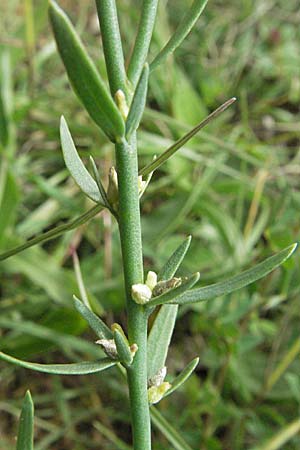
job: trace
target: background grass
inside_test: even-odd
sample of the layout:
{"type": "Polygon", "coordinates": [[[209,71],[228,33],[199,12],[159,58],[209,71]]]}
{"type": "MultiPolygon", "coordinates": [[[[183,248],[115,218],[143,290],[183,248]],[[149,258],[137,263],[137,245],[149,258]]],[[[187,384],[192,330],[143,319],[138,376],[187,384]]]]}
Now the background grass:
{"type": "MultiPolygon", "coordinates": [[[[201,270],[201,285],[211,283],[237,271],[299,239],[299,184],[300,162],[299,142],[300,58],[299,50],[300,18],[298,1],[268,0],[211,0],[194,30],[171,60],[151,76],[148,106],[139,135],[141,167],[230,96],[236,96],[239,101],[201,133],[156,173],[142,201],[145,264],[147,269],[158,270],[175,247],[189,234],[193,235],[192,246],[181,269],[182,275],[201,270]]],[[[298,449],[300,444],[299,425],[290,431],[288,440],[280,441],[300,414],[299,259],[299,251],[282,267],[260,282],[234,294],[208,302],[181,308],[168,360],[168,373],[173,377],[196,355],[200,355],[200,363],[195,373],[180,390],[157,406],[163,416],[178,430],[192,449],[210,450],[227,449],[298,449]]],[[[33,16],[25,12],[31,1],[5,0],[0,4],[0,86],[5,120],[1,119],[0,176],[0,250],[4,251],[43,231],[81,214],[92,205],[77,189],[64,167],[58,135],[59,116],[64,113],[83,159],[91,153],[100,167],[104,182],[113,157],[112,148],[92,123],[70,89],[48,25],[46,0],[34,0],[33,16]]],[[[31,249],[0,263],[0,346],[4,351],[21,358],[46,362],[78,361],[95,351],[93,345],[95,337],[72,307],[72,293],[79,294],[71,253],[77,248],[84,282],[93,308],[108,322],[124,322],[120,249],[116,225],[107,213],[103,213],[84,226],[42,246],[31,249]]],[[[30,389],[36,405],[36,450],[129,449],[130,439],[129,416],[126,387],[115,369],[91,376],[69,377],[47,376],[1,363],[0,388],[0,450],[13,449],[21,401],[26,389],[30,389]]],[[[93,1],[73,2],[65,0],[59,3],[67,10],[103,74],[105,70],[93,1]]],[[[154,56],[177,25],[190,0],[161,1],[151,52],[154,56]]],[[[139,1],[118,1],[126,55],[132,46],[139,10],[139,1]]],[[[173,448],[163,435],[154,428],[154,449],[173,448]]]]}

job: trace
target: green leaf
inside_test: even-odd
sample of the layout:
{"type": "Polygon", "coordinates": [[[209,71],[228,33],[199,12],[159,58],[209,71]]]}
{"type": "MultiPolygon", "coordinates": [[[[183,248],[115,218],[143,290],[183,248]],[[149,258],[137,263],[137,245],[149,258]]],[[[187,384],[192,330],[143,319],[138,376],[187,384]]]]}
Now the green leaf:
{"type": "Polygon", "coordinates": [[[127,340],[128,339],[125,339],[123,335],[118,329],[114,329],[114,333],[113,333],[118,355],[121,362],[127,366],[131,365],[133,360],[133,354],[130,350],[129,344],[127,340]]]}
{"type": "Polygon", "coordinates": [[[167,390],[164,396],[165,397],[171,394],[176,390],[188,379],[195,369],[199,362],[199,358],[195,358],[187,365],[179,375],[175,378],[171,384],[171,388],[167,390]]]}
{"type": "Polygon", "coordinates": [[[289,441],[296,435],[299,433],[300,429],[300,420],[298,417],[296,420],[281,429],[278,433],[265,443],[251,450],[276,450],[283,449],[285,444],[289,441]]]}
{"type": "Polygon", "coordinates": [[[95,216],[103,209],[103,205],[97,205],[92,208],[74,220],[71,221],[56,227],[48,231],[28,240],[28,241],[23,244],[5,252],[0,255],[0,262],[27,249],[41,243],[43,243],[56,238],[60,236],[64,233],[71,230],[75,229],[89,220],[95,216]]]}
{"type": "Polygon", "coordinates": [[[134,131],[135,132],[139,126],[145,107],[147,94],[149,74],[149,68],[148,64],[145,64],[140,78],[136,89],[134,95],[129,112],[126,123],[126,136],[128,140],[134,131]]]}
{"type": "Polygon", "coordinates": [[[149,334],[147,345],[148,379],[156,375],[160,369],[164,367],[168,351],[172,336],[178,309],[178,305],[163,305],[160,309],[156,317],[149,334]]]}
{"type": "Polygon", "coordinates": [[[177,298],[180,296],[189,289],[196,284],[200,277],[200,275],[198,272],[195,274],[183,281],[181,285],[173,289],[171,289],[161,295],[152,298],[146,305],[147,307],[151,307],[167,303],[176,303],[177,305],[177,298]]]}
{"type": "Polygon", "coordinates": [[[32,399],[29,391],[27,391],[23,401],[21,414],[20,416],[18,434],[16,450],[33,450],[33,437],[34,415],[34,407],[32,399]]]}
{"type": "Polygon", "coordinates": [[[69,364],[42,364],[29,362],[17,359],[2,352],[0,352],[0,359],[19,366],[36,371],[52,374],[63,375],[80,375],[94,373],[102,371],[106,369],[115,365],[118,361],[108,358],[104,358],[100,360],[88,362],[73,363],[69,364]]]}
{"type": "Polygon", "coordinates": [[[219,282],[215,284],[192,290],[183,294],[183,295],[176,299],[176,304],[183,305],[181,304],[194,303],[218,297],[222,295],[228,294],[234,291],[242,288],[265,276],[280,265],[290,257],[297,248],[297,244],[293,244],[275,255],[269,258],[250,269],[243,272],[224,281],[219,282]]]}
{"type": "Polygon", "coordinates": [[[140,170],[139,175],[144,176],[156,170],[168,159],[177,151],[182,147],[203,128],[215,118],[217,117],[224,111],[232,104],[236,101],[236,98],[231,98],[219,107],[208,116],[202,121],[198,125],[177,141],[166,150],[157,158],[151,163],[146,166],[140,170]]]}
{"type": "Polygon", "coordinates": [[[111,339],[113,338],[113,334],[106,324],[83,303],[75,296],[73,296],[75,306],[77,310],[82,316],[89,324],[90,326],[95,332],[100,339],[111,339]]]}
{"type": "Polygon", "coordinates": [[[177,450],[192,450],[190,446],[186,443],[182,437],[178,432],[161,414],[153,405],[150,409],[151,419],[156,428],[161,432],[170,443],[172,447],[170,448],[177,450]]]}
{"type": "Polygon", "coordinates": [[[208,0],[194,0],[194,1],[190,8],[184,16],[182,20],[176,30],[167,43],[154,59],[150,65],[150,70],[153,70],[159,65],[179,46],[189,33],[195,24],[207,4],[208,0]]]}
{"type": "Polygon", "coordinates": [[[113,142],[117,141],[124,135],[125,129],[124,121],[116,105],[107,90],[105,85],[92,61],[86,52],[82,43],[69,19],[60,7],[54,1],[50,1],[49,12],[50,19],[58,50],[66,69],[70,81],[75,92],[92,118],[95,122],[113,142]]]}
{"type": "MultiPolygon", "coordinates": [[[[163,367],[164,367],[176,320],[178,309],[178,305],[162,305],[155,319],[148,337],[147,349],[148,353],[147,359],[148,363],[148,378],[152,377],[163,367]]],[[[161,270],[158,275],[158,280],[168,280],[174,276],[182,261],[191,243],[191,236],[188,236],[178,248],[174,252],[161,270]]]]}
{"type": "Polygon", "coordinates": [[[190,246],[192,237],[188,236],[183,242],[175,251],[168,260],[164,266],[161,270],[158,275],[158,280],[167,280],[173,277],[176,273],[188,250],[190,246]]]}
{"type": "Polygon", "coordinates": [[[60,125],[60,135],[64,159],[66,165],[71,175],[77,184],[80,188],[89,198],[97,203],[104,203],[103,199],[100,194],[97,184],[93,178],[87,170],[81,160],[79,156],[75,146],[65,118],[62,115],[60,125]]]}

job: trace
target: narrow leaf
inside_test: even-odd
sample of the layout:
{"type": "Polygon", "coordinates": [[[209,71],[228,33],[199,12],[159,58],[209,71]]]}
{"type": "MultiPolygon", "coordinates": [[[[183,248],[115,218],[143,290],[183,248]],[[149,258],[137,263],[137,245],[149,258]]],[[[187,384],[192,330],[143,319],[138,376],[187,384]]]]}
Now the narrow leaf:
{"type": "Polygon", "coordinates": [[[299,433],[300,429],[300,419],[298,418],[288,425],[284,427],[273,437],[265,443],[254,449],[252,450],[279,450],[284,448],[283,446],[295,436],[299,433]]]}
{"type": "Polygon", "coordinates": [[[133,87],[135,87],[139,79],[148,55],[149,48],[153,32],[157,10],[158,0],[143,0],[142,2],[141,13],[138,30],[132,54],[131,58],[129,63],[127,72],[129,81],[132,83],[133,87]]]}
{"type": "Polygon", "coordinates": [[[80,188],[89,198],[97,203],[104,203],[103,199],[100,194],[97,184],[85,167],[82,161],[79,156],[75,146],[65,118],[62,115],[60,125],[60,135],[64,159],[66,165],[71,175],[77,184],[80,188]]]}
{"type": "Polygon", "coordinates": [[[29,362],[17,359],[2,352],[0,352],[0,359],[1,359],[19,366],[36,371],[52,374],[63,375],[80,375],[94,373],[102,371],[106,369],[115,365],[118,361],[108,358],[104,358],[97,361],[66,364],[42,364],[29,362]]]}
{"type": "Polygon", "coordinates": [[[179,46],[189,33],[192,29],[207,4],[208,0],[194,0],[194,1],[190,8],[184,16],[182,20],[177,28],[175,32],[164,47],[158,54],[154,59],[150,65],[150,70],[153,70],[159,65],[179,46]]]}
{"type": "Polygon", "coordinates": [[[183,242],[175,251],[168,260],[164,266],[161,270],[158,275],[158,280],[167,280],[173,277],[176,273],[188,250],[191,243],[192,236],[188,236],[183,242]]]}
{"type": "Polygon", "coordinates": [[[90,326],[95,332],[100,339],[111,339],[113,338],[113,334],[106,324],[94,313],[75,296],[73,296],[75,306],[77,310],[87,322],[88,322],[90,326]]]}
{"type": "MultiPolygon", "coordinates": [[[[178,310],[178,305],[162,305],[156,317],[149,334],[147,347],[148,351],[147,362],[148,360],[148,378],[153,377],[161,368],[165,366],[165,363],[174,328],[178,310]]],[[[191,236],[188,236],[183,242],[174,252],[161,270],[158,275],[158,280],[168,280],[174,276],[182,261],[191,243],[191,236]]]]}
{"type": "Polygon", "coordinates": [[[23,401],[21,413],[19,421],[19,425],[17,443],[16,450],[33,450],[33,437],[34,415],[34,407],[32,399],[29,391],[27,391],[23,401]]]}
{"type": "Polygon", "coordinates": [[[166,150],[157,158],[151,163],[146,166],[140,170],[139,175],[143,176],[148,174],[154,171],[159,167],[177,151],[182,147],[203,128],[224,111],[232,104],[236,101],[236,98],[231,98],[219,107],[208,116],[202,121],[198,125],[177,141],[166,150]]]}
{"type": "Polygon", "coordinates": [[[60,236],[66,232],[77,228],[95,216],[103,209],[103,205],[96,205],[85,213],[80,216],[74,220],[71,221],[56,227],[44,233],[42,233],[35,237],[30,239],[23,244],[5,252],[0,255],[0,262],[23,251],[38,244],[44,243],[48,241],[56,238],[60,236]]]}
{"type": "Polygon", "coordinates": [[[124,59],[121,39],[118,20],[116,4],[115,0],[96,0],[97,11],[101,30],[101,34],[106,65],[111,94],[114,96],[117,90],[120,89],[126,94],[126,73],[124,63],[124,59]]]}
{"type": "Polygon", "coordinates": [[[185,292],[196,284],[200,277],[200,275],[197,271],[197,273],[188,278],[187,280],[183,281],[181,285],[164,293],[163,294],[156,297],[153,297],[146,305],[147,307],[151,307],[163,304],[170,303],[176,303],[177,305],[177,298],[183,294],[185,292]]]}
{"type": "Polygon", "coordinates": [[[172,336],[178,309],[178,305],[163,305],[160,309],[156,317],[149,334],[147,345],[148,379],[151,378],[157,374],[159,370],[165,366],[167,355],[172,336]]]}
{"type": "Polygon", "coordinates": [[[145,64],[140,78],[136,89],[134,95],[131,105],[126,123],[126,136],[128,140],[134,131],[135,132],[139,126],[145,107],[147,94],[149,74],[149,68],[148,64],[145,64]]]}
{"type": "Polygon", "coordinates": [[[115,213],[112,208],[107,197],[107,194],[101,181],[97,167],[95,162],[92,156],[90,156],[90,161],[92,166],[93,174],[95,178],[99,192],[103,200],[105,205],[112,213],[112,214],[116,214],[115,213]]]}
{"type": "Polygon", "coordinates": [[[58,50],[66,69],[70,81],[75,92],[94,121],[104,132],[110,140],[115,141],[124,135],[125,128],[124,122],[118,109],[110,95],[95,66],[86,52],[84,47],[69,19],[63,11],[54,1],[50,1],[49,12],[50,19],[58,50]]]}
{"type": "Polygon", "coordinates": [[[176,299],[176,304],[183,305],[181,304],[194,303],[218,297],[222,295],[228,294],[234,291],[242,288],[256,281],[270,273],[273,270],[279,266],[291,256],[297,247],[297,244],[293,244],[280,252],[255,266],[239,274],[228,279],[209,286],[204,287],[192,290],[183,294],[183,295],[176,299]]]}
{"type": "Polygon", "coordinates": [[[199,358],[195,358],[187,365],[179,375],[175,378],[171,384],[171,389],[167,390],[164,396],[165,397],[169,395],[179,388],[190,376],[192,374],[199,362],[199,358]]]}
{"type": "Polygon", "coordinates": [[[117,351],[120,361],[121,362],[125,364],[127,366],[131,365],[131,364],[133,360],[133,355],[131,351],[127,340],[125,340],[123,335],[118,329],[114,329],[114,340],[116,345],[117,351]]]}
{"type": "Polygon", "coordinates": [[[162,433],[169,442],[171,444],[171,448],[177,450],[192,450],[190,446],[186,443],[180,434],[175,427],[170,424],[154,406],[150,408],[151,419],[156,428],[162,433]]]}

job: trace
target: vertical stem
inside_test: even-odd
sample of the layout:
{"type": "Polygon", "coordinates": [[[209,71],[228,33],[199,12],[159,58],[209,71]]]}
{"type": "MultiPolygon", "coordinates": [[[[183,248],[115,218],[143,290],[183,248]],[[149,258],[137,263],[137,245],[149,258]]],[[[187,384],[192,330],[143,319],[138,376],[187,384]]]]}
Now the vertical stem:
{"type": "Polygon", "coordinates": [[[117,90],[120,89],[126,94],[126,73],[124,63],[123,51],[122,47],[115,0],[96,0],[96,3],[100,25],[107,72],[112,96],[114,96],[117,90]]]}
{"type": "Polygon", "coordinates": [[[143,0],[143,3],[138,31],[134,47],[127,72],[128,78],[135,89],[135,87],[140,76],[147,57],[152,36],[155,22],[158,0],[143,0]]]}
{"type": "Polygon", "coordinates": [[[131,297],[131,285],[143,282],[143,264],[138,185],[138,169],[135,137],[130,143],[116,144],[116,156],[118,176],[119,196],[119,226],[123,259],[128,319],[128,335],[130,344],[135,343],[139,346],[132,365],[127,371],[132,419],[133,441],[134,450],[151,450],[151,438],[150,419],[147,390],[147,316],[143,306],[136,304],[131,297]]]}

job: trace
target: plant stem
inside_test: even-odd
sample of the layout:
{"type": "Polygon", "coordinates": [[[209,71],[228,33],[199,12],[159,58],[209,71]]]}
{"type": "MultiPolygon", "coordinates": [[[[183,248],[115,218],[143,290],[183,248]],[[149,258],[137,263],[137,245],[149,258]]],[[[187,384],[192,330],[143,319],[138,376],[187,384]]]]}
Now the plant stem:
{"type": "Polygon", "coordinates": [[[133,450],[151,450],[151,438],[150,419],[147,389],[147,314],[142,306],[135,303],[131,297],[131,285],[143,282],[143,263],[140,216],[138,184],[138,169],[135,135],[129,144],[125,142],[116,145],[116,154],[119,194],[119,227],[121,242],[125,283],[128,320],[128,336],[130,344],[135,343],[139,346],[133,363],[127,371],[132,420],[133,442],[133,450]]]}
{"type": "Polygon", "coordinates": [[[158,0],[144,0],[143,3],[138,31],[134,47],[127,72],[128,78],[132,84],[134,89],[140,76],[147,57],[152,36],[155,22],[157,7],[158,0]]]}

